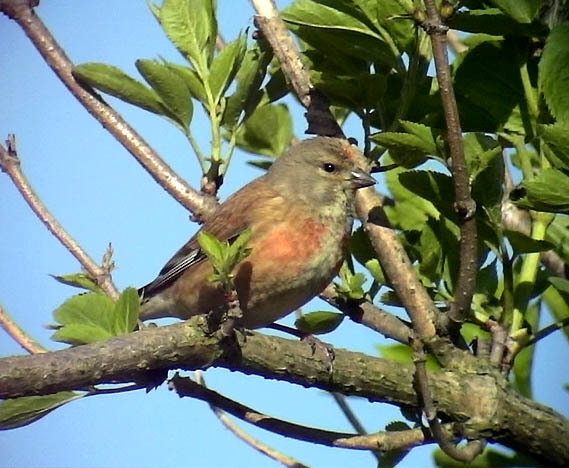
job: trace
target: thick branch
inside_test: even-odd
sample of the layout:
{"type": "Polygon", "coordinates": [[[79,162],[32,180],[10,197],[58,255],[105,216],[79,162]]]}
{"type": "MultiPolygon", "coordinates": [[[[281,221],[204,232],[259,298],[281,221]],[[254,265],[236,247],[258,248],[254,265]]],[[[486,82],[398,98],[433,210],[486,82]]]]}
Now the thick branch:
{"type": "MultiPolygon", "coordinates": [[[[327,360],[317,358],[305,343],[253,333],[242,342],[240,355],[228,355],[224,338],[207,335],[204,318],[196,317],[187,322],[164,327],[151,328],[106,341],[49,353],[0,359],[0,398],[51,393],[66,389],[80,389],[101,383],[145,381],[149,370],[173,368],[192,370],[215,366],[303,385],[398,405],[417,406],[417,399],[413,385],[413,367],[340,349],[336,350],[334,369],[330,376],[327,360]]],[[[476,439],[480,434],[542,460],[548,465],[569,466],[569,421],[550,409],[520,396],[510,389],[500,377],[487,374],[478,375],[468,370],[464,372],[439,372],[429,374],[429,383],[439,414],[464,422],[464,435],[476,439]]]]}
{"type": "Polygon", "coordinates": [[[205,218],[216,209],[217,203],[213,197],[205,196],[191,187],[173,171],[170,167],[140,135],[111,107],[99,96],[93,91],[87,89],[76,82],[72,75],[73,64],[40,19],[31,8],[29,0],[0,0],[0,10],[19,24],[46,62],[78,101],[86,108],[88,112],[106,128],[138,161],[163,188],[199,219],[205,218]]]}
{"type": "Polygon", "coordinates": [[[477,264],[477,233],[475,215],[476,207],[475,203],[471,197],[468,172],[465,160],[459,115],[453,88],[448,58],[446,33],[448,29],[442,22],[434,0],[425,0],[428,20],[422,25],[431,38],[438,83],[447,127],[447,140],[451,157],[456,209],[460,223],[461,232],[460,245],[460,262],[454,300],[449,313],[451,331],[456,332],[469,313],[470,307],[476,284],[477,264]]]}

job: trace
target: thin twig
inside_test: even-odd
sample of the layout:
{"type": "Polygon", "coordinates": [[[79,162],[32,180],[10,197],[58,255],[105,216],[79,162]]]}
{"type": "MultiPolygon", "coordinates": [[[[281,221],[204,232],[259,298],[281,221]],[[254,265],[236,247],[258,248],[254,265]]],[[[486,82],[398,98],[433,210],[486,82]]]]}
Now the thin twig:
{"type": "Polygon", "coordinates": [[[209,403],[222,410],[256,426],[284,436],[322,445],[360,450],[380,450],[384,451],[405,448],[409,448],[413,446],[432,442],[429,434],[424,432],[421,428],[412,429],[407,431],[382,432],[361,436],[348,433],[329,431],[300,425],[277,419],[258,412],[202,386],[188,378],[184,378],[177,375],[170,380],[169,386],[177,392],[180,397],[189,397],[196,398],[209,403]]]}
{"type": "MultiPolygon", "coordinates": [[[[360,435],[364,436],[368,434],[356,415],[351,408],[347,401],[346,397],[339,393],[335,392],[331,392],[332,395],[336,403],[342,412],[346,417],[356,432],[360,435]]],[[[372,453],[379,463],[381,460],[381,452],[375,450],[372,453]]]]}
{"type": "MultiPolygon", "coordinates": [[[[429,35],[431,39],[437,77],[447,128],[447,137],[452,163],[453,180],[455,192],[455,206],[461,230],[459,271],[454,300],[448,315],[449,319],[448,330],[456,342],[460,336],[460,327],[470,312],[470,307],[476,284],[477,264],[477,235],[475,213],[477,207],[470,194],[469,177],[464,155],[462,134],[449,66],[446,35],[448,28],[442,22],[434,0],[424,0],[427,13],[427,19],[422,26],[429,35]]],[[[424,337],[420,335],[413,344],[415,352],[415,373],[416,385],[429,426],[441,449],[453,459],[469,462],[482,452],[487,444],[485,440],[469,441],[466,446],[458,447],[442,430],[430,392],[425,362],[424,337]]]]}
{"type": "Polygon", "coordinates": [[[32,354],[43,353],[47,352],[47,349],[42,346],[33,339],[10,318],[2,306],[0,306],[0,325],[6,332],[10,336],[21,346],[28,352],[32,354]]]}
{"type": "Polygon", "coordinates": [[[7,141],[7,148],[0,144],[0,168],[6,172],[24,199],[28,204],[32,210],[47,228],[79,262],[89,275],[103,290],[108,296],[114,299],[118,298],[119,293],[110,276],[110,272],[100,266],[94,261],[59,223],[55,217],[51,214],[34,191],[25,177],[21,170],[20,160],[17,154],[15,142],[15,138],[12,134],[7,141]]]}
{"type": "Polygon", "coordinates": [[[449,456],[457,460],[465,462],[469,462],[484,451],[486,444],[485,439],[468,441],[466,445],[459,447],[454,443],[448,432],[444,430],[442,425],[437,415],[435,406],[430,393],[426,369],[426,357],[422,343],[417,340],[414,344],[415,376],[415,382],[417,391],[421,399],[424,412],[432,433],[437,441],[440,448],[449,456]]]}
{"type": "MultiPolygon", "coordinates": [[[[282,453],[266,444],[256,439],[241,428],[220,409],[211,404],[209,406],[221,423],[237,437],[256,450],[288,467],[295,468],[309,468],[305,465],[292,457],[282,453]]],[[[194,373],[197,383],[207,388],[203,372],[198,370],[194,373]]]]}
{"type": "Polygon", "coordinates": [[[453,181],[455,192],[455,207],[459,220],[461,233],[460,242],[460,257],[458,278],[455,290],[454,300],[448,315],[450,321],[448,325],[452,336],[457,335],[460,327],[470,312],[470,307],[476,284],[477,264],[477,232],[475,215],[476,205],[471,196],[468,171],[465,161],[460,121],[450,73],[446,35],[448,28],[442,22],[434,0],[425,0],[427,19],[422,25],[431,38],[437,77],[447,128],[447,138],[452,164],[453,181]]]}
{"type": "Polygon", "coordinates": [[[69,58],[43,23],[30,6],[29,0],[0,0],[0,11],[18,23],[47,63],[73,95],[87,110],[98,121],[123,145],[159,184],[198,219],[203,220],[215,210],[217,206],[216,200],[197,191],[180,178],[156,152],[125,120],[94,91],[79,84],[72,75],[73,65],[69,58]]]}
{"type": "Polygon", "coordinates": [[[563,319],[553,323],[539,331],[534,334],[530,340],[526,343],[526,347],[534,344],[548,336],[552,333],[562,328],[569,326],[569,316],[563,319]]]}

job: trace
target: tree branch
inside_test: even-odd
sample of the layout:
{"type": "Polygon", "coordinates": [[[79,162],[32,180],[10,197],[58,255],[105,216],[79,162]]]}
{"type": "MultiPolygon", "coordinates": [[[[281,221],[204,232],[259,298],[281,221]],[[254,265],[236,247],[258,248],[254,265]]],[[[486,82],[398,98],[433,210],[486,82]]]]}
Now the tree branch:
{"type": "MultiPolygon", "coordinates": [[[[306,465],[287,455],[282,453],[262,442],[256,439],[239,427],[224,411],[217,407],[212,402],[208,400],[211,409],[223,425],[237,437],[256,450],[272,459],[277,461],[290,468],[308,468],[306,465]]],[[[202,372],[198,370],[195,373],[196,383],[207,389],[207,386],[202,372]]],[[[176,373],[175,379],[181,379],[176,373]]],[[[170,389],[172,382],[169,382],[170,389]]],[[[186,395],[180,395],[181,398],[186,395]]],[[[176,386],[174,381],[174,387],[176,386]]]]}
{"type": "Polygon", "coordinates": [[[10,318],[2,306],[0,306],[0,325],[6,332],[10,336],[28,352],[32,354],[43,353],[48,351],[46,349],[34,340],[10,318]]]}
{"type": "Polygon", "coordinates": [[[124,146],[158,183],[180,203],[192,212],[197,219],[204,219],[216,209],[217,203],[213,197],[207,196],[195,190],[176,174],[170,167],[142,137],[110,106],[96,92],[79,84],[72,75],[73,64],[37,15],[30,6],[30,0],[0,0],[0,11],[18,23],[47,63],[73,95],[87,110],[100,123],[124,146]]]}
{"type": "Polygon", "coordinates": [[[409,344],[411,339],[412,331],[406,323],[397,317],[385,311],[368,301],[364,301],[360,303],[343,301],[336,292],[333,284],[331,284],[320,294],[320,298],[329,304],[337,308],[354,321],[363,325],[385,336],[404,344],[409,344]]]}
{"type": "Polygon", "coordinates": [[[86,271],[91,278],[99,285],[108,296],[114,299],[118,298],[119,293],[111,278],[109,269],[99,266],[82,248],[47,209],[32,188],[22,172],[15,145],[15,138],[12,134],[7,141],[7,149],[0,144],[0,169],[6,172],[24,199],[40,220],[47,228],[76,259],[86,271]]]}
{"type": "MultiPolygon", "coordinates": [[[[214,366],[350,395],[359,396],[372,401],[417,407],[418,403],[413,383],[413,367],[337,348],[332,376],[326,359],[319,359],[305,343],[253,333],[240,340],[240,352],[236,354],[221,334],[209,335],[205,318],[199,316],[180,324],[146,329],[106,341],[48,353],[0,359],[0,398],[53,393],[62,390],[81,389],[102,383],[145,382],[149,370],[174,369],[196,370],[214,366]]],[[[544,461],[546,465],[569,466],[569,421],[550,409],[523,397],[509,388],[500,376],[486,372],[478,374],[466,366],[462,371],[429,373],[429,384],[440,415],[463,422],[462,434],[473,440],[483,434],[489,438],[544,461]]]]}
{"type": "Polygon", "coordinates": [[[422,25],[431,38],[438,83],[447,127],[447,138],[452,164],[452,170],[455,193],[455,207],[459,220],[461,233],[460,244],[460,257],[458,279],[455,290],[454,300],[448,315],[450,321],[448,325],[452,335],[458,334],[458,330],[470,312],[471,301],[475,290],[478,261],[477,256],[477,232],[475,214],[477,206],[471,197],[468,172],[465,160],[460,122],[449,66],[446,36],[448,29],[442,22],[434,0],[425,0],[427,19],[422,25]]]}

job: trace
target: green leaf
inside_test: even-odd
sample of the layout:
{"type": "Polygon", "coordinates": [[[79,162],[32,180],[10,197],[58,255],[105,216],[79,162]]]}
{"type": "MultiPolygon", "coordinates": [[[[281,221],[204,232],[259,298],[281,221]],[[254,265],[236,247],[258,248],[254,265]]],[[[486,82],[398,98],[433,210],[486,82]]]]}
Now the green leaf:
{"type": "Polygon", "coordinates": [[[198,234],[198,242],[200,246],[204,251],[217,271],[221,270],[227,255],[227,246],[221,241],[216,238],[216,237],[205,231],[200,231],[198,234]]]}
{"type": "Polygon", "coordinates": [[[494,222],[499,223],[498,217],[501,216],[499,208],[503,198],[503,184],[495,182],[503,180],[505,171],[504,161],[502,157],[502,149],[494,139],[488,136],[475,133],[466,135],[464,139],[465,149],[465,155],[472,183],[472,195],[477,205],[486,209],[489,214],[490,219],[494,222]]]}
{"type": "Polygon", "coordinates": [[[388,65],[392,65],[395,59],[394,53],[386,43],[383,37],[361,20],[334,7],[309,0],[298,0],[282,12],[282,17],[288,24],[291,30],[303,40],[315,48],[321,50],[331,50],[328,44],[334,44],[333,53],[341,52],[346,55],[355,57],[365,61],[376,61],[388,65]]]}
{"type": "Polygon", "coordinates": [[[363,289],[363,285],[366,281],[366,276],[362,273],[355,273],[355,275],[345,261],[339,272],[340,279],[342,280],[341,284],[335,283],[335,288],[338,294],[339,294],[347,299],[358,300],[363,299],[365,293],[363,289]]]}
{"type": "Polygon", "coordinates": [[[456,214],[454,208],[454,188],[451,177],[445,174],[433,171],[408,171],[400,174],[399,179],[402,185],[410,191],[430,202],[436,207],[438,211],[450,220],[456,220],[456,214]]]}
{"type": "MultiPolygon", "coordinates": [[[[413,364],[413,350],[409,346],[401,344],[394,344],[392,345],[375,345],[376,349],[380,352],[381,356],[386,359],[405,364],[413,364]]],[[[430,371],[436,371],[440,370],[440,366],[436,360],[431,354],[427,354],[426,368],[430,371]]]]}
{"type": "Polygon", "coordinates": [[[89,290],[89,291],[102,293],[103,292],[99,285],[91,278],[86,275],[82,273],[75,273],[77,274],[55,275],[49,275],[60,283],[79,288],[89,290]]]}
{"type": "Polygon", "coordinates": [[[199,75],[204,77],[209,64],[213,56],[214,47],[217,34],[217,25],[212,0],[164,0],[160,13],[160,21],[167,35],[180,51],[194,66],[199,75]]]}
{"type": "Polygon", "coordinates": [[[568,293],[569,295],[569,280],[559,277],[549,277],[548,279],[551,284],[559,291],[561,292],[568,293]]]}
{"type": "Polygon", "coordinates": [[[434,220],[424,226],[420,233],[419,246],[420,259],[419,268],[419,272],[431,282],[436,284],[440,280],[444,263],[443,264],[444,257],[440,239],[439,238],[438,233],[433,230],[433,224],[437,222],[434,220]]]}
{"type": "Polygon", "coordinates": [[[374,280],[380,284],[388,284],[385,274],[377,258],[374,250],[368,237],[361,225],[353,234],[350,240],[350,251],[356,260],[366,268],[371,274],[374,280]]]}
{"type": "Polygon", "coordinates": [[[86,395],[68,391],[63,391],[55,394],[40,396],[31,396],[5,400],[0,403],[0,430],[7,430],[25,426],[32,423],[45,416],[50,412],[65,404],[77,399],[81,398],[86,395]]]}
{"type": "MultiPolygon", "coordinates": [[[[552,286],[546,289],[542,296],[546,303],[555,321],[560,321],[569,317],[569,306],[568,295],[564,293],[560,293],[558,289],[552,286]]],[[[561,331],[569,341],[569,327],[563,327],[561,331]]]]}
{"type": "Polygon", "coordinates": [[[292,119],[286,105],[282,104],[275,105],[267,104],[256,109],[237,133],[236,140],[236,144],[243,149],[250,152],[258,154],[276,157],[281,155],[290,144],[293,133],[293,128],[292,119]]]}
{"type": "Polygon", "coordinates": [[[454,85],[463,131],[469,131],[494,132],[505,128],[523,134],[524,128],[521,120],[520,105],[525,105],[525,98],[518,65],[515,60],[504,60],[504,57],[516,57],[517,49],[509,41],[500,42],[484,42],[467,52],[459,62],[454,74],[454,85]]]}
{"type": "Polygon", "coordinates": [[[169,115],[184,129],[188,129],[193,113],[193,107],[190,92],[185,82],[178,73],[174,72],[167,66],[152,60],[143,60],[141,59],[136,61],[136,66],[138,70],[144,78],[158,94],[169,111],[169,115]]]}
{"type": "Polygon", "coordinates": [[[237,86],[234,94],[227,99],[222,121],[223,125],[232,128],[238,123],[241,113],[245,112],[245,118],[252,112],[260,100],[262,95],[259,89],[266,75],[267,68],[273,56],[272,51],[265,41],[258,41],[253,47],[247,50],[236,76],[237,86]]]}
{"type": "Polygon", "coordinates": [[[471,33],[484,33],[495,36],[516,35],[530,35],[537,32],[538,28],[527,24],[520,24],[510,16],[506,15],[497,8],[487,8],[485,9],[473,9],[466,11],[456,12],[449,20],[449,25],[451,28],[471,33]]]}
{"type": "Polygon", "coordinates": [[[176,64],[169,62],[164,62],[170,69],[176,73],[183,79],[191,94],[191,95],[202,103],[206,103],[207,99],[204,86],[202,80],[195,71],[187,67],[176,64]]]}
{"type": "Polygon", "coordinates": [[[132,332],[135,328],[139,317],[140,303],[140,298],[136,289],[134,288],[127,288],[122,292],[114,306],[113,321],[114,336],[123,335],[132,332]]]}
{"type": "Polygon", "coordinates": [[[208,78],[213,98],[214,105],[216,106],[233,80],[241,64],[246,48],[246,35],[240,35],[236,40],[226,45],[220,53],[215,58],[211,66],[208,78]]]}
{"type": "MultiPolygon", "coordinates": [[[[569,170],[569,123],[557,123],[552,125],[538,125],[537,128],[539,135],[555,155],[555,159],[550,157],[549,152],[544,153],[554,167],[561,169],[569,170]]],[[[568,106],[569,104],[569,96],[568,98],[568,106]]]]}
{"type": "Polygon", "coordinates": [[[295,327],[301,331],[313,335],[330,333],[340,325],[344,318],[344,314],[326,311],[317,311],[304,314],[302,316],[295,320],[295,327]]]}
{"type": "Polygon", "coordinates": [[[392,158],[396,163],[406,168],[412,168],[424,162],[426,156],[436,156],[439,154],[436,142],[436,132],[431,128],[421,124],[405,121],[401,121],[401,125],[408,133],[396,132],[384,132],[372,136],[371,139],[381,146],[389,150],[392,158]]]}
{"type": "Polygon", "coordinates": [[[555,251],[564,259],[565,263],[569,263],[569,217],[564,215],[557,215],[547,228],[545,239],[550,242],[555,246],[555,251]]]}
{"type": "Polygon", "coordinates": [[[542,4],[542,0],[491,0],[492,3],[520,23],[531,23],[536,16],[540,9],[542,4]]]}
{"type": "Polygon", "coordinates": [[[519,206],[540,211],[559,213],[565,213],[569,212],[569,177],[563,172],[552,168],[548,168],[543,170],[533,178],[525,181],[522,185],[511,192],[510,198],[519,206]]]}
{"type": "Polygon", "coordinates": [[[465,157],[467,164],[470,177],[473,179],[481,172],[489,166],[501,153],[502,149],[498,142],[493,137],[480,133],[467,133],[463,139],[465,157]]]}
{"type": "Polygon", "coordinates": [[[87,293],[74,296],[67,300],[59,307],[54,312],[54,319],[63,326],[51,337],[55,340],[75,345],[85,344],[108,339],[114,336],[114,330],[112,317],[114,309],[114,303],[108,296],[98,293],[87,293]]]}
{"type": "Polygon", "coordinates": [[[236,265],[246,258],[251,252],[251,249],[247,247],[249,241],[251,237],[251,229],[247,229],[242,232],[239,235],[234,241],[229,244],[225,269],[229,273],[234,269],[236,265]]]}
{"type": "Polygon", "coordinates": [[[552,30],[547,39],[539,65],[539,88],[543,94],[546,102],[553,115],[560,121],[569,123],[569,52],[567,45],[569,42],[569,23],[563,23],[558,25],[552,30]]]}
{"type": "Polygon", "coordinates": [[[142,83],[131,77],[118,68],[113,66],[100,63],[86,63],[76,66],[73,70],[73,76],[79,81],[131,104],[159,115],[164,115],[167,111],[156,92],[148,88],[142,83]]]}
{"type": "MultiPolygon", "coordinates": [[[[431,202],[417,196],[402,185],[399,178],[401,174],[407,172],[402,169],[395,169],[390,171],[386,175],[386,179],[387,185],[396,202],[393,206],[386,205],[384,208],[391,224],[404,230],[422,229],[429,217],[438,218],[440,213],[431,202]]],[[[386,161],[386,164],[390,163],[386,161]]]]}
{"type": "Polygon", "coordinates": [[[511,243],[514,250],[517,254],[523,254],[535,252],[542,252],[550,250],[554,247],[550,242],[543,240],[536,240],[518,231],[504,230],[503,233],[511,243]]]}

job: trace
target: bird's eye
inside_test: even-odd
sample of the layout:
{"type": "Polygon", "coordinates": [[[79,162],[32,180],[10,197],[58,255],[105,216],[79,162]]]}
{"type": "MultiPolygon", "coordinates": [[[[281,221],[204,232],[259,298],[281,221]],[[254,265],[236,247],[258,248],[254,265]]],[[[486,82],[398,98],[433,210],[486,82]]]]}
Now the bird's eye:
{"type": "Polygon", "coordinates": [[[326,172],[331,173],[335,171],[336,170],[336,166],[334,164],[330,163],[324,163],[323,168],[326,172]]]}

